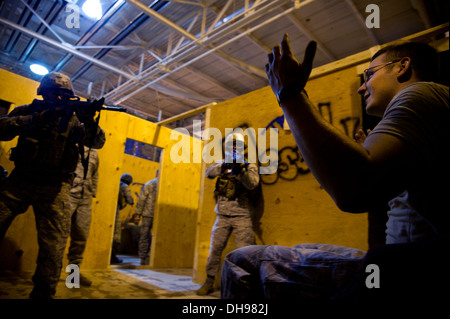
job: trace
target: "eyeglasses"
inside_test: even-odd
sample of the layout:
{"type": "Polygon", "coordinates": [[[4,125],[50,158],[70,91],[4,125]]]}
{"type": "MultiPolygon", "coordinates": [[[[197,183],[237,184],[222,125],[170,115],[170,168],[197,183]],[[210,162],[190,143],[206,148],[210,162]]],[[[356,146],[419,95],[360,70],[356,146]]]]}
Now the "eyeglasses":
{"type": "Polygon", "coordinates": [[[385,64],[378,65],[364,70],[363,72],[364,76],[364,80],[366,84],[375,73],[385,67],[391,64],[399,62],[402,59],[396,59],[396,60],[389,62],[385,64]],[[374,70],[372,69],[377,68],[379,69],[374,70]]]}

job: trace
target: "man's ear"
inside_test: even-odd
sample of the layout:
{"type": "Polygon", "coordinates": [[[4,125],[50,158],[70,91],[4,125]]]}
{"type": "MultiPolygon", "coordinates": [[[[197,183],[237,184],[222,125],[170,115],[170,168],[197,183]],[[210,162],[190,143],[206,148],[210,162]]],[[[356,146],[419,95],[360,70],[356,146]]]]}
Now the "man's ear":
{"type": "Polygon", "coordinates": [[[399,68],[397,73],[397,77],[400,82],[405,82],[410,80],[413,75],[413,68],[411,63],[411,59],[408,57],[404,57],[398,62],[399,68]]]}

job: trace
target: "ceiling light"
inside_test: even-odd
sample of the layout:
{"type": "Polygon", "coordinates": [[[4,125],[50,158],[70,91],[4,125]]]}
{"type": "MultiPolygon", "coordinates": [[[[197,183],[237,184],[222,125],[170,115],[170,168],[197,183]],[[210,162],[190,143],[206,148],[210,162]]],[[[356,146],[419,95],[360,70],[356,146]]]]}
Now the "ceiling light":
{"type": "Polygon", "coordinates": [[[102,8],[99,0],[86,0],[82,7],[83,12],[88,16],[97,20],[99,20],[102,16],[102,8]]]}
{"type": "Polygon", "coordinates": [[[40,75],[44,75],[48,73],[49,73],[48,69],[45,67],[39,64],[33,64],[31,65],[30,66],[30,70],[34,73],[40,75]]]}

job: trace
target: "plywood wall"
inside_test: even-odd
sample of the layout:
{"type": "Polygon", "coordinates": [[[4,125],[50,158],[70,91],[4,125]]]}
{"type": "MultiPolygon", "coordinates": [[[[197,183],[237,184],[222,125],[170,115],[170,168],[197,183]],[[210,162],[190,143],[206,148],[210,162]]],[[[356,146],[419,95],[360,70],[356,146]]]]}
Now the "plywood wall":
{"type": "MultiPolygon", "coordinates": [[[[367,214],[353,215],[340,211],[330,197],[321,187],[309,171],[298,150],[291,132],[283,129],[284,120],[282,112],[269,86],[211,107],[209,122],[210,126],[220,129],[224,136],[225,128],[248,127],[256,129],[274,127],[278,128],[278,144],[279,160],[277,173],[269,175],[261,175],[262,187],[261,236],[257,238],[257,243],[291,246],[301,243],[324,243],[342,245],[367,250],[367,214]]],[[[319,108],[323,116],[336,127],[344,132],[351,138],[355,130],[361,126],[361,100],[356,91],[359,86],[359,79],[356,67],[350,67],[340,71],[313,79],[308,83],[306,88],[310,98],[319,108]]],[[[204,179],[203,198],[200,206],[195,267],[195,279],[201,283],[206,276],[205,267],[209,252],[211,231],[216,215],[214,211],[215,201],[213,194],[215,180],[204,179]]],[[[228,242],[224,255],[235,248],[233,235],[228,242]]]]}
{"type": "MultiPolygon", "coordinates": [[[[159,164],[151,161],[124,154],[125,143],[127,138],[154,145],[163,149],[162,155],[159,187],[153,230],[153,238],[151,256],[151,266],[158,268],[169,267],[192,267],[195,244],[195,236],[200,185],[201,163],[193,163],[189,158],[185,162],[175,163],[170,159],[170,149],[178,141],[170,139],[172,130],[124,113],[102,112],[100,123],[106,134],[106,145],[98,152],[100,160],[98,193],[93,202],[91,228],[82,265],[83,269],[104,269],[109,267],[110,255],[120,177],[124,173],[131,173],[134,181],[131,187],[135,202],[143,184],[154,177],[159,164]]],[[[34,271],[38,248],[36,242],[37,236],[31,207],[26,213],[16,217],[8,231],[0,251],[3,265],[13,269],[34,271]],[[21,251],[20,258],[16,253],[21,251]]],[[[35,93],[39,83],[0,69],[0,98],[18,105],[30,103],[36,97],[35,93]]],[[[14,165],[9,161],[7,153],[17,143],[16,139],[11,142],[0,142],[0,164],[11,171],[14,165]]],[[[120,213],[123,219],[134,211],[134,207],[129,206],[120,213]]],[[[191,146],[196,145],[201,147],[201,142],[188,136],[191,146]]]]}
{"type": "MultiPolygon", "coordinates": [[[[4,239],[0,247],[0,266],[11,269],[34,269],[35,262],[37,257],[37,234],[34,216],[30,207],[27,212],[16,217],[4,239]],[[13,238],[10,234],[14,234],[13,238]]],[[[37,97],[36,93],[39,83],[1,69],[0,70],[0,99],[12,103],[12,107],[30,103],[33,99],[37,97]]],[[[17,144],[17,137],[11,141],[0,142],[0,165],[4,167],[8,172],[12,171],[14,164],[9,159],[9,150],[17,144]]]]}

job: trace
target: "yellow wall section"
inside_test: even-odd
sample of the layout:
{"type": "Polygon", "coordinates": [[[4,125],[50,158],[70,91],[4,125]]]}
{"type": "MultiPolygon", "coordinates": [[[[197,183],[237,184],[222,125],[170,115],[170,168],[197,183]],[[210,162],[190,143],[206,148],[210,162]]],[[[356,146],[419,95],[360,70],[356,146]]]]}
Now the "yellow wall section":
{"type": "MultiPolygon", "coordinates": [[[[250,127],[255,129],[267,127],[271,124],[279,130],[278,142],[279,158],[278,172],[270,175],[261,175],[264,207],[261,220],[262,236],[257,239],[257,243],[291,246],[302,243],[323,243],[347,246],[366,250],[368,246],[367,237],[367,214],[353,215],[340,211],[330,197],[321,187],[311,173],[301,174],[299,169],[307,170],[306,164],[301,161],[301,154],[295,149],[296,145],[290,130],[283,130],[283,125],[272,123],[283,114],[270,87],[266,87],[211,107],[210,126],[221,130],[223,136],[225,128],[250,127]]],[[[324,103],[321,108],[324,117],[338,128],[352,136],[355,128],[359,128],[361,124],[361,100],[356,91],[360,85],[355,66],[341,71],[311,80],[307,85],[306,89],[312,101],[317,105],[324,103]]],[[[204,179],[203,201],[200,205],[196,255],[194,279],[201,283],[206,276],[205,267],[209,252],[211,232],[216,216],[214,211],[215,201],[213,194],[215,180],[204,179]]],[[[224,255],[235,248],[234,235],[228,242],[224,255]]]]}
{"type": "MultiPolygon", "coordinates": [[[[103,148],[98,151],[100,160],[99,175],[99,189],[93,202],[91,227],[82,266],[85,269],[103,269],[109,267],[109,261],[120,176],[124,173],[133,174],[134,183],[143,184],[154,177],[159,164],[124,154],[125,140],[129,138],[163,148],[158,197],[153,228],[153,236],[151,256],[151,266],[158,268],[169,267],[192,267],[195,244],[195,231],[196,227],[201,168],[201,164],[184,163],[174,164],[170,158],[170,149],[177,141],[170,140],[171,130],[123,113],[109,112],[101,112],[100,126],[105,130],[107,142],[103,148]]],[[[34,270],[37,255],[36,232],[32,210],[30,209],[25,213],[15,218],[1,246],[2,264],[21,270],[34,270]],[[23,251],[22,257],[14,257],[18,249],[23,251]]],[[[39,83],[0,69],[0,98],[18,105],[30,103],[36,97],[35,92],[39,83]]],[[[13,142],[0,142],[0,163],[11,172],[14,164],[8,160],[7,151],[16,144],[16,138],[13,142]]],[[[141,185],[134,184],[131,188],[136,204],[141,185]]],[[[134,207],[126,207],[121,213],[123,220],[134,211],[134,207]]],[[[190,143],[197,145],[201,142],[189,137],[190,143]]]]}
{"type": "MultiPolygon", "coordinates": [[[[37,234],[34,216],[30,207],[26,213],[17,216],[11,225],[0,247],[0,266],[4,265],[8,268],[23,269],[34,269],[35,262],[37,257],[37,234]],[[13,239],[10,234],[14,234],[13,239]]],[[[1,69],[0,70],[0,99],[12,103],[12,107],[31,103],[33,99],[39,97],[35,94],[40,83],[1,69]]],[[[9,159],[8,151],[17,144],[17,137],[10,141],[0,142],[0,165],[4,167],[8,172],[12,171],[14,165],[9,159]]]]}

